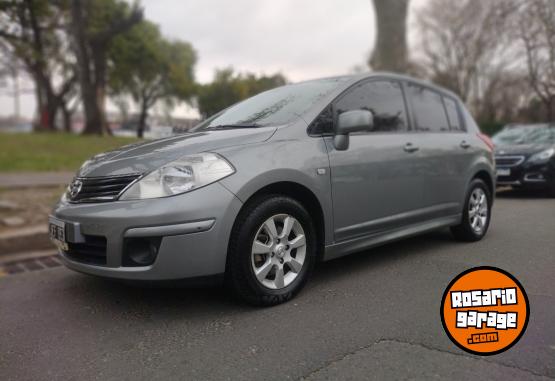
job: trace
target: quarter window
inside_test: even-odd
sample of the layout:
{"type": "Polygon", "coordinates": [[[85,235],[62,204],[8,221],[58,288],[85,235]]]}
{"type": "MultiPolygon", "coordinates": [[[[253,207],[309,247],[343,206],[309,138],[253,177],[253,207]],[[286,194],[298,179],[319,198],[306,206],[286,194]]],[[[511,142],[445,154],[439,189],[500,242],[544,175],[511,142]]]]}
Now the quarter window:
{"type": "Polygon", "coordinates": [[[364,109],[372,112],[374,117],[374,127],[373,132],[389,132],[406,131],[408,127],[403,95],[400,83],[393,81],[373,81],[361,83],[357,85],[335,103],[336,116],[347,111],[364,109]]]}
{"type": "Polygon", "coordinates": [[[310,128],[310,134],[316,135],[333,133],[333,114],[331,105],[328,105],[313,122],[310,128]]]}
{"type": "Polygon", "coordinates": [[[423,132],[444,132],[449,131],[449,125],[442,100],[442,96],[438,93],[427,88],[418,85],[408,84],[408,93],[411,100],[416,121],[416,130],[423,132]]]}

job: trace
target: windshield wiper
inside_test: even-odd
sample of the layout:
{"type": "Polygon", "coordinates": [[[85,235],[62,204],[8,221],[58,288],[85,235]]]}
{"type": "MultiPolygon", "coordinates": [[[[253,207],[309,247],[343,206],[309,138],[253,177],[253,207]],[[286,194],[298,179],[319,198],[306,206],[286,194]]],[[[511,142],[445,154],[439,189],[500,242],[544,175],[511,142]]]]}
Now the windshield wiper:
{"type": "Polygon", "coordinates": [[[262,127],[258,124],[230,124],[226,125],[219,125],[207,127],[207,129],[214,130],[214,129],[219,130],[229,129],[248,128],[255,128],[262,127]]]}

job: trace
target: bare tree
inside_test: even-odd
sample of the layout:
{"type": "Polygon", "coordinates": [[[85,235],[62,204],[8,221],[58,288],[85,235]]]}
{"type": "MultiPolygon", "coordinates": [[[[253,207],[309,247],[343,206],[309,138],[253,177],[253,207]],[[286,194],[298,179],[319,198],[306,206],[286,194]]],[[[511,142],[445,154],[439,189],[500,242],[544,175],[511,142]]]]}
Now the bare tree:
{"type": "Polygon", "coordinates": [[[555,2],[552,0],[530,0],[521,2],[520,16],[518,32],[524,51],[529,83],[536,95],[544,105],[545,111],[545,115],[548,121],[554,121],[555,117],[555,2]]]}
{"type": "Polygon", "coordinates": [[[408,70],[409,65],[406,33],[406,29],[408,10],[410,0],[373,0],[376,18],[376,42],[375,47],[369,62],[369,66],[376,70],[384,70],[398,72],[404,72],[408,70]]]}
{"type": "Polygon", "coordinates": [[[498,91],[503,91],[504,87],[516,84],[519,70],[517,57],[518,52],[507,32],[516,13],[514,3],[501,0],[477,1],[471,0],[431,0],[417,16],[417,24],[421,37],[420,48],[416,57],[424,71],[425,75],[433,81],[450,89],[456,93],[473,108],[474,112],[491,118],[501,98],[496,96],[498,91]],[[489,102],[483,102],[486,97],[489,102]]]}

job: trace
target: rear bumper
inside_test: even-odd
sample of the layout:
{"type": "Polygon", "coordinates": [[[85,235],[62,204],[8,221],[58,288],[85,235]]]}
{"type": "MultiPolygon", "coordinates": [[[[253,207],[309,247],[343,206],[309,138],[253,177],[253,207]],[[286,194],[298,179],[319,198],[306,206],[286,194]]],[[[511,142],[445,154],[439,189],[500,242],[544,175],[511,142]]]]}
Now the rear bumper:
{"type": "Polygon", "coordinates": [[[217,182],[196,191],[177,196],[150,200],[124,201],[90,204],[77,204],[59,203],[54,210],[53,216],[67,223],[67,239],[70,247],[69,251],[59,250],[63,262],[69,269],[97,276],[129,280],[144,280],[151,281],[184,279],[216,275],[225,271],[228,240],[235,219],[242,205],[238,198],[217,182]],[[156,241],[157,248],[154,261],[147,266],[126,264],[125,252],[129,252],[129,241],[143,239],[156,241]],[[96,250],[95,255],[105,253],[105,259],[99,263],[92,262],[85,254],[89,245],[96,250]]]}

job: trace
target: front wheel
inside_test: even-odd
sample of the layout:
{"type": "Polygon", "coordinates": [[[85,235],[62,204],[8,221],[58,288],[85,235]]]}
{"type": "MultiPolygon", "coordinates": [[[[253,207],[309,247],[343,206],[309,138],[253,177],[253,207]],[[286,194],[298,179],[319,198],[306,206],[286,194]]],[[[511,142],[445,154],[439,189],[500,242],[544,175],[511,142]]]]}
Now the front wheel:
{"type": "Polygon", "coordinates": [[[282,303],[289,300],[300,291],[306,282],[315,262],[317,241],[314,225],[306,209],[297,201],[288,197],[271,195],[251,201],[240,214],[234,226],[230,242],[226,272],[227,281],[236,295],[250,304],[268,306],[282,303]]]}
{"type": "Polygon", "coordinates": [[[472,242],[481,240],[488,231],[491,215],[492,197],[488,187],[481,179],[474,179],[471,183],[466,197],[462,220],[460,224],[451,228],[451,232],[456,239],[461,241],[472,242]]]}

